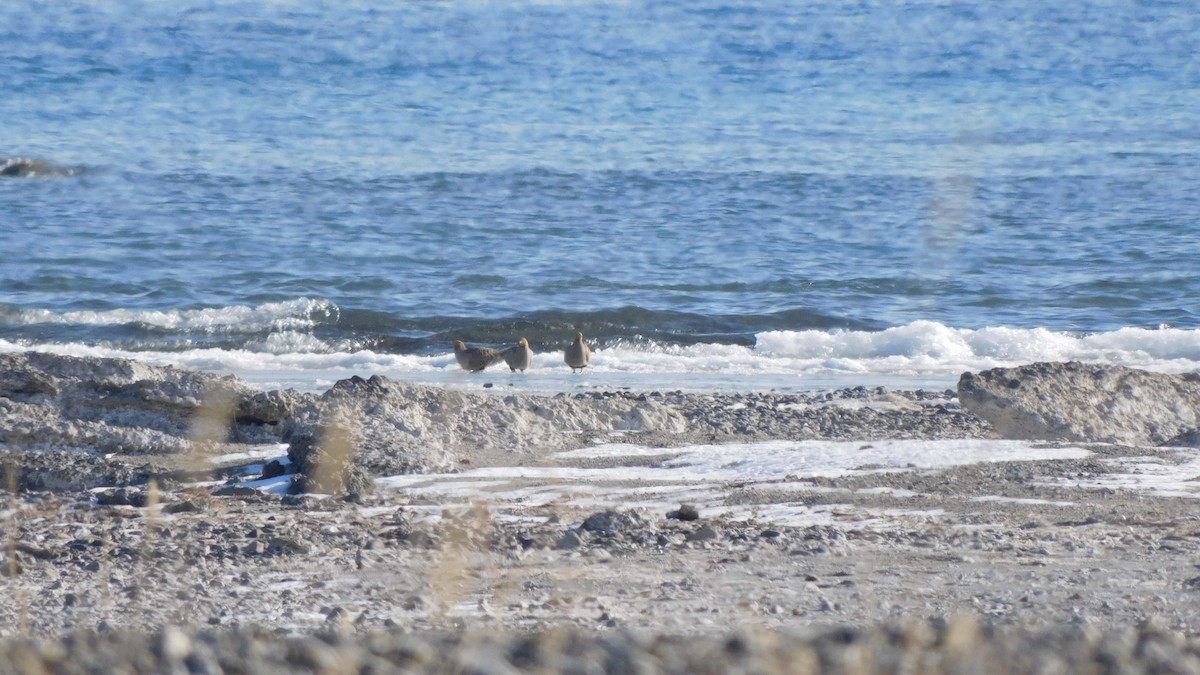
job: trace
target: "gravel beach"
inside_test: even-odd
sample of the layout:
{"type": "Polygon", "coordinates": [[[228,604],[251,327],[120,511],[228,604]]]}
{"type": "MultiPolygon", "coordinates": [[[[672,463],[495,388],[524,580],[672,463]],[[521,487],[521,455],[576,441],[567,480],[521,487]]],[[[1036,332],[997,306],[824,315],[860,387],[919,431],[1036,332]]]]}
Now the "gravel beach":
{"type": "MultiPolygon", "coordinates": [[[[108,405],[109,418],[82,409],[69,392],[83,380],[100,381],[79,362],[43,362],[10,360],[0,394],[7,501],[3,512],[6,602],[0,608],[4,672],[617,672],[1200,672],[1200,526],[1194,492],[1152,480],[1189,471],[1193,449],[1106,443],[1027,442],[1048,458],[963,463],[935,468],[862,466],[839,474],[744,480],[707,479],[701,486],[656,477],[693,446],[790,440],[839,441],[866,454],[874,445],[902,440],[914,448],[959,440],[996,441],[992,425],[961,407],[955,393],[856,388],[800,395],[601,392],[547,398],[421,390],[428,411],[452,404],[469,413],[472,434],[520,421],[524,410],[572,433],[551,437],[530,422],[497,444],[442,442],[431,470],[393,474],[371,462],[354,464],[372,488],[319,494],[298,491],[305,424],[270,424],[241,410],[218,441],[197,455],[202,435],[195,423],[178,431],[193,448],[172,454],[160,438],[103,452],[69,445],[68,429],[102,442],[119,417],[147,422],[128,406],[108,405]],[[639,452],[579,456],[565,451],[615,439],[639,452]],[[54,443],[40,442],[36,419],[50,419],[63,435],[54,443]],[[279,427],[277,436],[252,438],[247,426],[279,427]]],[[[171,383],[180,415],[203,416],[205,398],[184,405],[185,374],[145,370],[129,374],[146,402],[149,383],[171,383]]],[[[407,401],[417,396],[401,384],[376,379],[343,385],[377,411],[398,390],[407,401]]],[[[365,448],[371,437],[359,434],[348,443],[365,448]]],[[[427,424],[424,446],[440,445],[427,424]]]]}

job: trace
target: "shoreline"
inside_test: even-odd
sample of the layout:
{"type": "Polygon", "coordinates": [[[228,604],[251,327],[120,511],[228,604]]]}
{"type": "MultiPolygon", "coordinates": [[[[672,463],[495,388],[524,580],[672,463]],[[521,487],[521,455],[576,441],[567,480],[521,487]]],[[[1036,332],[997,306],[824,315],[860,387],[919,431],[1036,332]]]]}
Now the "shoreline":
{"type": "MultiPolygon", "coordinates": [[[[949,655],[950,627],[960,620],[987,649],[1091,664],[1122,635],[1120,659],[1136,670],[1155,667],[1141,644],[1151,641],[1173,668],[1198,663],[1200,518],[1189,477],[1200,473],[1188,449],[1112,444],[1003,441],[944,392],[850,389],[818,394],[696,394],[612,392],[541,398],[517,394],[484,398],[376,378],[339,385],[339,395],[417,430],[424,450],[440,438],[452,470],[410,474],[375,473],[383,459],[365,463],[375,489],[343,496],[265,493],[248,487],[287,446],[232,444],[225,449],[263,447],[213,474],[157,439],[156,452],[90,453],[30,449],[15,454],[7,421],[6,454],[31,462],[4,513],[9,555],[5,583],[15,601],[0,609],[1,649],[16,649],[23,633],[52,638],[34,651],[40,660],[67,644],[109,645],[106,659],[143,657],[161,665],[196,653],[221,662],[253,642],[275,668],[320,669],[289,658],[308,649],[357,662],[386,645],[423,655],[407,664],[430,670],[482,652],[511,665],[521,645],[534,641],[548,658],[567,642],[592,655],[610,647],[657,672],[687,672],[689,635],[715,646],[740,638],[754,649],[713,655],[719,664],[812,653],[826,669],[853,657],[852,645],[879,650],[867,670],[908,654],[949,655]],[[122,480],[115,490],[81,486],[87,477],[122,480]],[[811,463],[781,476],[778,462],[789,457],[811,463]],[[1057,655],[1046,646],[1062,635],[1070,650],[1057,655]],[[491,445],[473,435],[501,433],[491,445]],[[38,470],[43,489],[27,489],[38,470]]],[[[80,409],[166,427],[162,400],[144,382],[159,381],[192,416],[204,401],[186,397],[190,375],[129,364],[67,361],[105,370],[69,382],[64,373],[16,379],[9,369],[0,403],[9,415],[54,399],[62,412],[74,409],[69,393],[123,369],[140,384],[104,385],[121,405],[80,409]]],[[[257,412],[300,401],[263,395],[257,412]]]]}

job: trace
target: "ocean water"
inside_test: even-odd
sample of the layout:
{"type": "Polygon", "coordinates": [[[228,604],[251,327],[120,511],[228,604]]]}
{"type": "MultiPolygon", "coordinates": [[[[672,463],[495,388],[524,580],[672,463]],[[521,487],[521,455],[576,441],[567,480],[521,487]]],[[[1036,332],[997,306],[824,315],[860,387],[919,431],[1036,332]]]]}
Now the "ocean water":
{"type": "Polygon", "coordinates": [[[941,2],[422,2],[70,0],[0,4],[0,162],[22,156],[45,162],[26,175],[0,177],[0,349],[125,356],[241,375],[264,385],[317,389],[342,376],[375,373],[469,387],[497,381],[523,388],[599,387],[808,389],[847,384],[952,386],[961,371],[1047,359],[1080,359],[1180,372],[1200,367],[1200,13],[1188,2],[969,3],[941,2]],[[539,355],[529,373],[462,374],[449,351],[452,339],[501,347],[525,336],[539,355]],[[590,371],[572,377],[558,353],[580,330],[597,350],[590,371]]]}

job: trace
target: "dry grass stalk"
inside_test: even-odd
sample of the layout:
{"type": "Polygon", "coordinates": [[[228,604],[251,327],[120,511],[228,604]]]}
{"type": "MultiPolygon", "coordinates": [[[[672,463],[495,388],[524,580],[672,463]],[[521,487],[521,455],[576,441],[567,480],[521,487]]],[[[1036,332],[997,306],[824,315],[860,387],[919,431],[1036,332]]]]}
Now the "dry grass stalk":
{"type": "Polygon", "coordinates": [[[200,470],[208,468],[208,459],[217,449],[228,441],[236,410],[236,401],[232,393],[224,388],[215,387],[210,389],[193,417],[189,433],[192,451],[184,456],[188,464],[182,468],[200,470]]]}
{"type": "MultiPolygon", "coordinates": [[[[7,577],[13,579],[21,572],[16,553],[19,505],[17,483],[17,468],[14,459],[9,455],[6,464],[6,484],[9,494],[9,506],[6,526],[7,530],[6,544],[7,552],[7,577]]],[[[30,636],[29,613],[29,596],[24,590],[19,590],[14,594],[19,610],[18,627],[20,635],[26,637],[30,636]]]]}
{"type": "Polygon", "coordinates": [[[18,574],[18,562],[16,556],[16,532],[17,526],[16,517],[19,506],[17,498],[17,490],[16,467],[11,455],[6,461],[6,484],[9,494],[9,511],[6,525],[7,529],[6,545],[7,551],[8,577],[13,578],[18,574]]]}
{"type": "Polygon", "coordinates": [[[145,507],[143,534],[138,559],[138,568],[136,578],[139,584],[136,588],[135,605],[140,610],[134,613],[138,616],[145,616],[144,612],[140,611],[141,604],[145,599],[146,577],[145,573],[151,553],[153,535],[158,525],[158,519],[160,499],[158,484],[154,478],[148,482],[145,507]]]}
{"type": "MultiPolygon", "coordinates": [[[[490,513],[483,503],[475,501],[461,517],[447,523],[445,534],[430,573],[430,583],[435,603],[444,617],[448,615],[455,604],[462,601],[470,591],[470,574],[472,553],[476,549],[490,550],[491,528],[490,513]]],[[[485,564],[481,576],[489,576],[485,570],[491,567],[485,564]]]]}
{"type": "Polygon", "coordinates": [[[341,494],[347,489],[349,471],[353,463],[355,434],[348,424],[339,419],[325,427],[319,450],[315,455],[316,459],[308,472],[312,487],[324,493],[333,494],[341,494]]]}

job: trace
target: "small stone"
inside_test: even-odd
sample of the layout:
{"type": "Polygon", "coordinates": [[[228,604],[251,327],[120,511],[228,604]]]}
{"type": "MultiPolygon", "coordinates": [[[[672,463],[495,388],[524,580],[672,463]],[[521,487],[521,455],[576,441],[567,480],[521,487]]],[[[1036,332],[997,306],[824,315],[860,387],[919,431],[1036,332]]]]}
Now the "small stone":
{"type": "Polygon", "coordinates": [[[252,497],[262,494],[254,488],[237,485],[228,485],[214,490],[212,494],[215,496],[242,497],[252,497]]]}
{"type": "Polygon", "coordinates": [[[611,560],[613,556],[609,551],[603,548],[597,548],[590,551],[588,556],[598,562],[607,562],[611,560]]]}
{"type": "Polygon", "coordinates": [[[718,533],[710,526],[706,524],[687,535],[687,541],[694,542],[710,541],[718,538],[718,533]]]}
{"type": "Polygon", "coordinates": [[[185,501],[167,504],[163,506],[162,510],[164,514],[173,514],[197,512],[201,509],[196,503],[190,500],[183,500],[185,501]]]}
{"type": "Polygon", "coordinates": [[[270,539],[269,548],[273,550],[285,553],[293,553],[306,554],[311,551],[311,546],[307,543],[291,537],[281,536],[270,539]]]}
{"type": "Polygon", "coordinates": [[[144,493],[126,488],[118,488],[118,489],[96,493],[95,498],[97,503],[102,506],[131,506],[139,508],[146,506],[146,497],[144,493]]]}
{"type": "Polygon", "coordinates": [[[411,595],[404,600],[401,604],[401,607],[407,611],[417,611],[431,606],[432,604],[429,600],[419,595],[411,595]]]}
{"type": "Polygon", "coordinates": [[[190,656],[193,650],[190,638],[178,628],[173,626],[168,626],[162,629],[159,639],[159,652],[164,659],[174,662],[180,662],[190,656]]]}
{"type": "Polygon", "coordinates": [[[684,521],[694,521],[699,519],[700,515],[698,510],[694,505],[681,503],[678,509],[670,512],[666,514],[666,518],[684,521]]]}
{"type": "Polygon", "coordinates": [[[630,514],[610,510],[593,514],[584,520],[580,528],[585,531],[611,535],[630,528],[636,524],[636,518],[630,514]]]}
{"type": "Polygon", "coordinates": [[[282,476],[287,474],[287,467],[277,459],[264,465],[261,474],[261,479],[267,479],[282,476]]]}
{"type": "Polygon", "coordinates": [[[579,535],[573,530],[568,530],[558,541],[555,546],[555,550],[569,550],[577,548],[583,545],[583,542],[579,535]]]}

